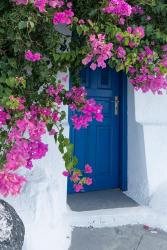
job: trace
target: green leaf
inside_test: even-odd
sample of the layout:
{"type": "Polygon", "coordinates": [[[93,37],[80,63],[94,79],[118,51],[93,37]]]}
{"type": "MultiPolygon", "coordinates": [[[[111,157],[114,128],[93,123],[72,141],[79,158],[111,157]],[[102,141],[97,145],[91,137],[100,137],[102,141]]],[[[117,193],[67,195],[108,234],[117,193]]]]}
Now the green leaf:
{"type": "Polygon", "coordinates": [[[6,79],[6,81],[5,81],[8,86],[12,88],[14,88],[16,85],[16,79],[13,77],[9,77],[11,78],[6,79]]]}
{"type": "Polygon", "coordinates": [[[27,27],[27,23],[23,21],[20,21],[18,24],[18,28],[21,30],[26,28],[27,27]]]}
{"type": "Polygon", "coordinates": [[[69,144],[66,148],[68,153],[72,154],[74,149],[74,145],[73,144],[69,144]]]}
{"type": "Polygon", "coordinates": [[[73,164],[75,167],[78,163],[78,160],[76,156],[74,156],[73,159],[73,164]]]}
{"type": "Polygon", "coordinates": [[[73,162],[70,162],[65,165],[65,166],[68,171],[70,171],[73,167],[73,162]]]}

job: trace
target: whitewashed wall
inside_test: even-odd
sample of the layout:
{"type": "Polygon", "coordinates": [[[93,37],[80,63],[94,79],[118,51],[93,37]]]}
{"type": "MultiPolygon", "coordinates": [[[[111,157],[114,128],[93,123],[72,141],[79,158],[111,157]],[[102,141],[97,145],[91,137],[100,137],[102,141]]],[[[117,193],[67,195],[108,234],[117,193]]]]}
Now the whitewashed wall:
{"type": "Polygon", "coordinates": [[[154,207],[156,203],[155,198],[156,194],[156,199],[163,200],[163,187],[167,186],[167,94],[165,93],[160,96],[151,94],[153,93],[144,94],[140,92],[134,92],[133,88],[129,84],[128,89],[128,190],[127,194],[131,197],[137,201],[142,204],[149,204],[154,207]],[[158,191],[161,186],[161,192],[158,191]]]}
{"type": "MultiPolygon", "coordinates": [[[[64,170],[64,162],[58,148],[55,144],[54,139],[48,135],[44,139],[49,146],[49,150],[46,157],[38,161],[34,161],[34,166],[32,171],[26,171],[26,175],[28,182],[19,196],[15,198],[10,197],[7,200],[16,210],[19,215],[22,219],[24,223],[26,231],[25,242],[23,250],[68,250],[70,243],[71,232],[68,223],[67,218],[65,218],[66,210],[67,184],[67,179],[61,174],[64,170]]],[[[64,134],[69,137],[69,133],[68,116],[64,124],[65,129],[64,134]]],[[[59,74],[57,78],[64,80],[67,74],[59,74]]],[[[68,89],[69,82],[69,78],[66,81],[66,86],[68,89]]],[[[68,111],[66,106],[66,111],[68,111]]]]}

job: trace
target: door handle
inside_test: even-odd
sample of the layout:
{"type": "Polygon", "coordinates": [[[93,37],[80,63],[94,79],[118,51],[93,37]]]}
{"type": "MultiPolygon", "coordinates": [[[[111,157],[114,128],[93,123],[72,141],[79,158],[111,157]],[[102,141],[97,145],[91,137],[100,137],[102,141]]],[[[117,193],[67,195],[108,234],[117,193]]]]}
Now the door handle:
{"type": "Polygon", "coordinates": [[[114,103],[114,114],[117,116],[119,113],[119,104],[120,100],[119,102],[119,96],[115,96],[113,101],[112,99],[111,102],[114,103]]]}

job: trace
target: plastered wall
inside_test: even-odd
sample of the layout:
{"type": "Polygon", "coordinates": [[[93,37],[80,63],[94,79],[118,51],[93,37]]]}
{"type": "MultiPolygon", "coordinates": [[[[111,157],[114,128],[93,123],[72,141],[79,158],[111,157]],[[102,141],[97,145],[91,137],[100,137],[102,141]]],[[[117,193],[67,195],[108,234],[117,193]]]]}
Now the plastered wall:
{"type": "Polygon", "coordinates": [[[142,204],[149,204],[150,199],[157,191],[159,187],[163,185],[163,183],[167,183],[167,95],[164,91],[164,95],[155,95],[151,93],[145,94],[138,92],[134,92],[133,87],[129,85],[128,88],[128,190],[127,194],[131,197],[137,201],[142,204]]]}

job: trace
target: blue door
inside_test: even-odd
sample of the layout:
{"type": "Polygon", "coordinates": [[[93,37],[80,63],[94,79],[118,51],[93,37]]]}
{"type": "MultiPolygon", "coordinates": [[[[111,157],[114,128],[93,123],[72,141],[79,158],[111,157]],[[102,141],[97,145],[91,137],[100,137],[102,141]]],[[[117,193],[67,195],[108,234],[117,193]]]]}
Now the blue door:
{"type": "MultiPolygon", "coordinates": [[[[71,140],[74,145],[74,152],[77,157],[79,161],[78,167],[82,170],[84,170],[84,165],[88,163],[92,166],[93,170],[93,174],[91,176],[93,179],[93,185],[85,187],[85,191],[92,191],[113,188],[119,188],[120,186],[119,179],[120,181],[120,172],[119,168],[120,164],[119,159],[119,121],[120,115],[118,104],[119,99],[120,83],[121,79],[120,75],[113,70],[108,67],[102,70],[100,69],[93,71],[87,67],[81,71],[81,76],[82,84],[87,90],[88,98],[93,98],[99,103],[103,105],[103,110],[104,120],[102,123],[100,122],[93,121],[90,126],[86,129],[81,129],[80,131],[76,131],[71,124],[70,132],[70,136],[71,140]]],[[[74,191],[72,181],[68,181],[68,193],[73,193],[74,191]]]]}

